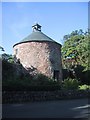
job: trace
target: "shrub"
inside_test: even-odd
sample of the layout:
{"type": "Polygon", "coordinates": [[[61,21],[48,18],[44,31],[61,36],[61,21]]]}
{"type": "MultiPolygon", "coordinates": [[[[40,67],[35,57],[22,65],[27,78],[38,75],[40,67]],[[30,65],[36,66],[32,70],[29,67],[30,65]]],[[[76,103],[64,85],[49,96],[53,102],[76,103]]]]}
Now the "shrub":
{"type": "Polygon", "coordinates": [[[62,85],[63,89],[68,89],[66,90],[70,89],[68,90],[78,89],[79,85],[79,81],[75,79],[68,78],[64,80],[63,83],[63,87],[62,85]]]}
{"type": "Polygon", "coordinates": [[[34,76],[34,78],[32,82],[32,84],[39,85],[58,85],[57,81],[55,81],[52,79],[42,74],[36,74],[38,75],[34,76]]]}
{"type": "Polygon", "coordinates": [[[3,60],[2,63],[3,68],[2,73],[2,90],[5,91],[3,90],[9,91],[7,90],[15,91],[13,90],[18,91],[18,90],[22,91],[24,90],[29,91],[29,90],[33,91],[33,90],[37,91],[44,90],[42,91],[46,90],[48,91],[49,90],[56,90],[60,89],[60,84],[52,79],[51,79],[48,77],[42,74],[38,74],[34,76],[29,74],[28,74],[26,70],[24,70],[23,66],[15,64],[10,63],[7,61],[3,60]]]}
{"type": "Polygon", "coordinates": [[[13,79],[11,76],[10,76],[2,82],[3,86],[2,85],[3,91],[7,90],[6,91],[10,90],[8,91],[25,91],[23,90],[28,91],[47,91],[60,90],[60,85],[55,81],[42,74],[37,74],[36,76],[32,77],[28,75],[27,76],[23,76],[23,78],[22,79],[17,76],[13,79]]]}
{"type": "Polygon", "coordinates": [[[86,90],[90,89],[90,85],[89,85],[83,84],[85,85],[80,85],[79,88],[79,90],[86,90]]]}

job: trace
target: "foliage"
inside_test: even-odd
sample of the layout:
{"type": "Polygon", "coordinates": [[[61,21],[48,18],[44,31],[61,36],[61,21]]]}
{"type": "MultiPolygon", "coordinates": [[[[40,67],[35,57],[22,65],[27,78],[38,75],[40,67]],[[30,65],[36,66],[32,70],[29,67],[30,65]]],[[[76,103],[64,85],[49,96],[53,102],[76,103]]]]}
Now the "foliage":
{"type": "Polygon", "coordinates": [[[31,75],[27,73],[27,71],[23,73],[22,69],[23,70],[24,69],[23,66],[19,65],[18,64],[17,68],[15,63],[11,63],[6,60],[2,60],[2,65],[3,69],[2,74],[2,85],[3,91],[6,90],[13,90],[11,91],[16,90],[14,91],[18,90],[22,91],[24,90],[29,91],[27,90],[35,91],[39,91],[43,90],[43,91],[47,90],[46,91],[50,90],[50,91],[54,90],[58,90],[60,89],[60,85],[55,81],[42,74],[38,74],[34,76],[31,75]]]}
{"type": "Polygon", "coordinates": [[[39,73],[41,74],[38,74],[34,76],[34,80],[31,82],[34,82],[34,84],[39,85],[58,85],[58,81],[57,83],[55,80],[48,77],[43,74],[39,73]]]}
{"type": "Polygon", "coordinates": [[[10,54],[3,53],[2,55],[2,59],[5,60],[6,60],[11,63],[14,63],[14,56],[10,54]]]}
{"type": "MultiPolygon", "coordinates": [[[[11,63],[14,63],[14,56],[11,54],[4,53],[0,54],[0,59],[5,60],[11,63]]],[[[0,45],[0,50],[4,52],[5,51],[3,47],[1,46],[0,45]]]]}
{"type": "Polygon", "coordinates": [[[88,45],[89,41],[89,37],[87,36],[89,36],[88,32],[85,32],[85,33],[80,29],[79,31],[75,30],[77,31],[73,31],[70,35],[67,35],[70,37],[66,37],[66,40],[64,35],[64,40],[65,40],[64,44],[62,48],[62,56],[63,60],[65,60],[69,58],[74,59],[75,60],[75,64],[79,64],[83,66],[85,66],[86,70],[88,69],[88,59],[90,46],[88,45]]]}
{"type": "Polygon", "coordinates": [[[0,45],[0,50],[3,51],[5,51],[3,47],[1,46],[0,45]]]}
{"type": "Polygon", "coordinates": [[[67,70],[68,76],[66,77],[75,78],[82,82],[82,84],[90,84],[89,75],[90,77],[90,61],[89,63],[90,59],[89,61],[90,55],[90,35],[89,31],[83,32],[83,31],[81,28],[80,30],[76,30],[69,34],[64,36],[63,40],[64,38],[64,42],[65,41],[63,46],[62,47],[62,63],[64,71],[67,70]],[[70,73],[71,71],[71,75],[70,77],[70,73]],[[72,76],[74,77],[71,77],[72,76]]]}
{"type": "Polygon", "coordinates": [[[75,79],[68,78],[64,80],[63,83],[63,87],[62,88],[67,90],[71,90],[78,89],[79,85],[79,81],[75,79]]]}
{"type": "Polygon", "coordinates": [[[86,90],[90,89],[90,85],[89,85],[83,84],[85,85],[80,85],[79,88],[79,90],[86,90]]]}

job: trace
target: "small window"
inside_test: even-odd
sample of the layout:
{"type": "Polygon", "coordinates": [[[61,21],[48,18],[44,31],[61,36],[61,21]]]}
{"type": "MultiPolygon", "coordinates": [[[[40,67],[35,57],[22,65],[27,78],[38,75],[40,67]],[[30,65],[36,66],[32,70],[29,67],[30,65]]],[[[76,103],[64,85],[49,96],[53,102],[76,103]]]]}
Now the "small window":
{"type": "Polygon", "coordinates": [[[15,53],[17,56],[18,50],[18,49],[15,49],[15,53]]]}
{"type": "Polygon", "coordinates": [[[54,70],[54,75],[53,76],[54,80],[59,80],[59,70],[54,70]]]}

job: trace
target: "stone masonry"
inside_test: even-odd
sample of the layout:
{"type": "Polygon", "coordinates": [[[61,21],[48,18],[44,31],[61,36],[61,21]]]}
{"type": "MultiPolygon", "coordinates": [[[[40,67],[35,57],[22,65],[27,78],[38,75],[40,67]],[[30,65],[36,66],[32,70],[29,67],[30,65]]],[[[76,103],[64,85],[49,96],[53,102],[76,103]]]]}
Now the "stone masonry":
{"type": "Polygon", "coordinates": [[[59,79],[63,79],[60,77],[62,76],[61,69],[61,60],[60,45],[56,43],[52,42],[27,42],[25,43],[19,44],[14,47],[14,55],[16,55],[16,58],[21,60],[20,61],[20,62],[23,66],[25,68],[28,70],[30,70],[30,73],[34,73],[36,72],[41,73],[49,77],[53,78],[53,74],[54,70],[59,70],[60,74],[59,75],[59,79]],[[16,52],[17,49],[17,54],[16,52]]]}

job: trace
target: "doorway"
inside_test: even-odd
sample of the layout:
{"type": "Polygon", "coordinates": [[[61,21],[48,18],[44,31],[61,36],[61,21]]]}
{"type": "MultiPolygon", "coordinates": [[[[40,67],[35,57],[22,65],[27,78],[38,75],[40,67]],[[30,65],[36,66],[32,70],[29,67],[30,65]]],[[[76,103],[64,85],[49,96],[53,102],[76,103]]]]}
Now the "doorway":
{"type": "Polygon", "coordinates": [[[59,70],[54,70],[54,75],[53,76],[54,80],[59,80],[59,70]]]}

